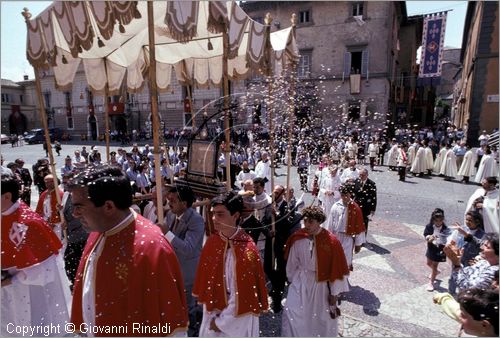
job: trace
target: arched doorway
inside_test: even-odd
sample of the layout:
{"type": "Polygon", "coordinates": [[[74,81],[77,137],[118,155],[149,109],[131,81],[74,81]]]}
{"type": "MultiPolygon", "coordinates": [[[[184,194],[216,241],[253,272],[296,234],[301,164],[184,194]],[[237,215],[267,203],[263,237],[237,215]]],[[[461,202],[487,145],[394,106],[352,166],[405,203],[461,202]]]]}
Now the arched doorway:
{"type": "Polygon", "coordinates": [[[89,115],[88,120],[88,127],[90,136],[93,141],[97,140],[98,131],[97,130],[97,121],[95,116],[93,115],[89,115]]]}

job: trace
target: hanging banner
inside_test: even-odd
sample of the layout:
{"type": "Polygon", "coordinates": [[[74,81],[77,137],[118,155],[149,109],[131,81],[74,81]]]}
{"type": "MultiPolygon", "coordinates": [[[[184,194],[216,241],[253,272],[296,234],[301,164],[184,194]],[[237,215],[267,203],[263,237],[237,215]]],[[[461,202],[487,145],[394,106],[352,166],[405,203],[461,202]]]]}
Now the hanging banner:
{"type": "Polygon", "coordinates": [[[419,71],[419,78],[433,78],[441,76],[442,68],[442,58],[445,34],[447,12],[439,13],[433,14],[424,18],[423,29],[423,37],[422,48],[419,71]]]}

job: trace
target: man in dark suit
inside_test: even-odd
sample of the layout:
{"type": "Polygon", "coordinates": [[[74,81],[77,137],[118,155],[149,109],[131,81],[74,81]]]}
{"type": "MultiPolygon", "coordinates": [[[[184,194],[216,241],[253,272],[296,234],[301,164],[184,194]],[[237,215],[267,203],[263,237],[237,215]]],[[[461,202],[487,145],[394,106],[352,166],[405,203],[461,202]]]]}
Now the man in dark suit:
{"type": "Polygon", "coordinates": [[[359,176],[354,182],[354,198],[355,202],[359,205],[361,209],[363,214],[363,218],[365,225],[365,234],[367,235],[369,216],[373,216],[375,212],[377,204],[377,193],[376,186],[375,182],[368,178],[368,170],[364,168],[360,170],[359,176]]]}
{"type": "Polygon", "coordinates": [[[188,308],[189,322],[188,336],[196,335],[199,329],[199,324],[196,319],[197,308],[196,307],[196,302],[192,295],[192,289],[203,243],[204,231],[204,221],[201,215],[195,211],[192,207],[195,197],[191,188],[182,186],[177,187],[173,186],[167,193],[167,197],[170,209],[165,218],[164,224],[160,225],[167,239],[173,247],[178,259],[180,265],[184,283],[188,308]]]}
{"type": "Polygon", "coordinates": [[[23,182],[23,191],[20,197],[28,206],[30,206],[31,196],[31,186],[33,182],[29,169],[25,168],[23,168],[25,161],[20,158],[19,158],[14,161],[17,165],[17,172],[20,176],[23,182]]]}

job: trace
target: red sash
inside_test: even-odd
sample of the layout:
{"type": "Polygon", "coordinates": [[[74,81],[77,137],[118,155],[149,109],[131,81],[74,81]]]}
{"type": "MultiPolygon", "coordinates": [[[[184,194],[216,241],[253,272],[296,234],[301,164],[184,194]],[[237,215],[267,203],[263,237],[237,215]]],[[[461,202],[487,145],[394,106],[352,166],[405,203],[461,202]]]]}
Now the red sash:
{"type": "MultiPolygon", "coordinates": [[[[349,275],[349,270],[343,249],[341,244],[335,236],[326,229],[322,229],[318,234],[313,237],[316,245],[316,257],[317,265],[316,278],[317,282],[341,280],[347,275],[349,275]]],[[[286,244],[285,251],[285,259],[288,259],[289,251],[293,244],[298,240],[306,238],[310,236],[304,229],[300,229],[290,236],[286,244]]]]}
{"type": "Polygon", "coordinates": [[[250,236],[240,229],[234,238],[227,240],[215,233],[208,238],[202,251],[196,274],[193,290],[193,295],[197,296],[199,302],[205,304],[208,311],[222,311],[228,304],[224,272],[226,251],[229,246],[233,248],[236,260],[235,270],[237,294],[236,309],[236,315],[240,315],[251,313],[258,315],[262,312],[268,309],[267,293],[263,268],[258,251],[255,244],[250,236]]]}

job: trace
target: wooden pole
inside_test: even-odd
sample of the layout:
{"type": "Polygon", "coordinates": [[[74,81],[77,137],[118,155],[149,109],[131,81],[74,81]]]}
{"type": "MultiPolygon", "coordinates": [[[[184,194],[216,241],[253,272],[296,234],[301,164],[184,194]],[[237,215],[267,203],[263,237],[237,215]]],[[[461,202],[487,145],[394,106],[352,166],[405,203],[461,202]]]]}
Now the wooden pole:
{"type": "MultiPolygon", "coordinates": [[[[56,191],[57,191],[59,185],[57,179],[55,163],[54,159],[48,126],[47,117],[45,109],[44,99],[42,93],[40,78],[39,73],[39,68],[34,67],[35,83],[36,93],[38,101],[40,112],[40,116],[44,130],[45,141],[47,148],[47,153],[49,157],[49,163],[51,167],[51,171],[53,176],[54,184],[56,191]]],[[[28,26],[29,19],[33,17],[26,6],[21,14],[22,14],[25,20],[26,25],[28,26]]],[[[61,206],[61,200],[60,195],[56,193],[57,204],[61,206]]],[[[62,209],[59,211],[62,222],[64,219],[62,209]]]]}
{"type": "MultiPolygon", "coordinates": [[[[45,109],[44,101],[42,93],[39,73],[39,69],[34,68],[35,80],[36,92],[38,100],[40,112],[40,116],[44,130],[45,141],[47,146],[47,151],[49,158],[49,163],[51,167],[51,172],[53,176],[54,186],[57,193],[59,186],[58,179],[57,179],[55,163],[50,138],[50,134],[48,128],[47,117],[45,109]]],[[[57,204],[61,206],[61,198],[58,192],[56,195],[57,204]]],[[[62,222],[64,219],[62,209],[59,211],[61,220],[62,222]]]]}
{"type": "Polygon", "coordinates": [[[157,214],[159,224],[163,223],[164,218],[163,209],[163,198],[162,193],[163,187],[160,166],[160,157],[159,128],[158,103],[156,75],[155,41],[154,32],[153,1],[147,1],[148,23],[149,47],[150,64],[149,67],[149,87],[151,102],[151,108],[153,141],[155,166],[155,178],[157,189],[156,188],[157,200],[157,214]]]}
{"type": "Polygon", "coordinates": [[[224,115],[225,149],[226,175],[226,184],[228,191],[232,190],[231,183],[231,179],[230,172],[231,174],[230,163],[230,119],[231,113],[229,110],[229,90],[228,67],[228,60],[229,38],[226,25],[223,34],[223,91],[224,99],[223,103],[224,115]]]}
{"type": "Polygon", "coordinates": [[[275,270],[275,257],[274,252],[276,224],[276,216],[275,212],[276,208],[276,202],[274,194],[274,179],[275,175],[274,154],[274,134],[273,117],[272,96],[272,88],[271,49],[270,37],[272,18],[270,13],[267,13],[265,17],[266,30],[267,40],[265,53],[267,61],[266,70],[266,76],[268,84],[267,108],[269,120],[269,126],[270,146],[269,146],[271,174],[271,192],[270,192],[272,200],[271,226],[272,231],[274,235],[272,238],[272,266],[275,270]]]}
{"type": "Polygon", "coordinates": [[[109,133],[110,129],[109,124],[109,105],[108,101],[109,97],[109,84],[108,80],[107,67],[106,60],[104,57],[104,62],[106,81],[105,87],[104,102],[104,112],[105,132],[106,154],[106,160],[108,164],[110,161],[110,148],[109,133]]]}
{"type": "MultiPolygon", "coordinates": [[[[289,111],[289,128],[288,135],[287,158],[287,181],[286,179],[287,190],[290,186],[292,157],[291,151],[293,144],[292,140],[293,134],[294,121],[295,113],[295,84],[296,62],[292,61],[291,67],[291,71],[290,78],[291,76],[290,87],[290,98],[291,96],[289,111]]],[[[295,37],[297,18],[295,12],[291,17],[292,29],[292,33],[295,37]]],[[[289,194],[287,193],[285,194],[287,203],[289,203],[289,194]]]]}

